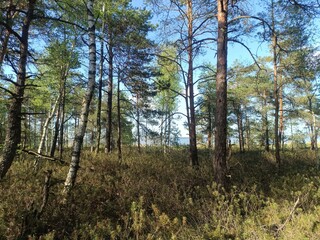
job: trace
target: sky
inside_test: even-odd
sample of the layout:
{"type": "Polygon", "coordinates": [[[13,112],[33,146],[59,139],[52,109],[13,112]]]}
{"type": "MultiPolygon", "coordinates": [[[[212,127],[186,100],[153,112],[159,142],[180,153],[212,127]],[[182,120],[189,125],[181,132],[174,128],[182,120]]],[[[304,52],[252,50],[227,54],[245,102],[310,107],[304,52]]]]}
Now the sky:
{"type": "MultiPolygon", "coordinates": [[[[235,61],[248,65],[254,63],[254,61],[247,49],[239,44],[230,42],[228,44],[228,67],[232,66],[235,61]]],[[[256,38],[245,36],[241,37],[244,39],[246,45],[250,50],[255,57],[270,56],[270,42],[266,42],[262,43],[256,38]]],[[[251,13],[251,15],[257,15],[258,12],[260,12],[264,1],[258,0],[251,0],[246,1],[239,1],[236,5],[241,4],[240,8],[247,8],[247,11],[251,13]]],[[[208,62],[212,64],[212,65],[216,65],[215,50],[211,51],[207,51],[207,53],[197,59],[198,63],[201,62],[208,62]]],[[[315,21],[314,41],[313,46],[320,46],[320,31],[317,30],[320,29],[320,23],[319,18],[315,18],[314,23],[315,21]]],[[[183,137],[188,137],[188,132],[183,123],[186,122],[185,116],[178,123],[182,138],[183,137]]],[[[138,7],[144,7],[143,0],[133,0],[133,6],[138,7]]],[[[185,106],[184,101],[181,97],[180,101],[180,106],[178,111],[185,113],[185,106]]],[[[153,23],[157,23],[157,16],[154,16],[152,20],[153,23]]],[[[301,123],[300,128],[306,127],[304,123],[301,123]]],[[[195,80],[197,77],[197,73],[195,73],[195,80]]],[[[197,88],[195,86],[195,92],[197,92],[197,88]]],[[[216,46],[211,46],[214,48],[216,46]]]]}
{"type": "MultiPolygon", "coordinates": [[[[247,49],[237,43],[228,43],[228,65],[230,66],[236,61],[241,62],[247,64],[252,64],[254,61],[251,56],[247,49]]],[[[251,52],[256,56],[264,56],[268,54],[268,45],[265,43],[261,44],[257,39],[250,38],[246,40],[245,44],[249,47],[251,52]]],[[[215,51],[213,50],[206,50],[206,54],[201,56],[197,58],[195,65],[200,64],[204,62],[208,62],[215,66],[216,62],[215,51]]],[[[188,137],[188,132],[183,123],[186,122],[186,118],[182,117],[178,122],[178,124],[182,137],[188,137]]],[[[142,0],[133,0],[131,4],[135,7],[142,8],[146,6],[142,0]]],[[[178,111],[181,112],[186,113],[185,106],[185,101],[180,96],[179,103],[179,107],[178,111]]],[[[158,16],[154,15],[151,23],[157,24],[158,20],[158,16]]],[[[257,4],[251,2],[253,7],[258,9],[257,4]]],[[[149,36],[152,38],[157,37],[154,33],[149,36]]],[[[215,48],[216,43],[212,43],[213,46],[209,48],[215,48]]],[[[199,74],[195,71],[195,80],[199,74]]],[[[197,87],[195,87],[195,93],[197,93],[197,87]]]]}

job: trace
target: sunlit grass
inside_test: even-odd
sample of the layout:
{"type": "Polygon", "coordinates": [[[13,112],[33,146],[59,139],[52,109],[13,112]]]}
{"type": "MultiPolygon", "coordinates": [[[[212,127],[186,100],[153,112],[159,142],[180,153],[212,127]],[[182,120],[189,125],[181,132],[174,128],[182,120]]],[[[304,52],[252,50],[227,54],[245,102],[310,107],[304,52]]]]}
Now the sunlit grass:
{"type": "MultiPolygon", "coordinates": [[[[282,153],[283,163],[282,169],[277,169],[272,154],[261,151],[254,151],[243,153],[234,153],[229,164],[231,181],[230,192],[226,193],[213,183],[212,154],[208,149],[200,149],[200,169],[196,170],[188,166],[188,151],[184,148],[172,149],[165,155],[160,149],[148,147],[139,154],[136,148],[124,149],[123,161],[119,164],[116,152],[107,155],[102,153],[96,155],[88,151],[83,152],[76,185],[66,202],[62,194],[63,184],[69,166],[46,161],[41,162],[39,171],[34,172],[33,165],[34,158],[27,156],[22,157],[14,163],[8,175],[0,184],[0,239],[15,239],[20,236],[43,237],[42,239],[320,239],[320,180],[313,153],[307,150],[294,152],[288,151],[282,153]],[[42,201],[42,191],[45,173],[49,169],[53,170],[48,204],[39,218],[33,219],[33,213],[40,208],[42,201]]],[[[65,160],[69,162],[69,153],[66,151],[65,160]]]]}

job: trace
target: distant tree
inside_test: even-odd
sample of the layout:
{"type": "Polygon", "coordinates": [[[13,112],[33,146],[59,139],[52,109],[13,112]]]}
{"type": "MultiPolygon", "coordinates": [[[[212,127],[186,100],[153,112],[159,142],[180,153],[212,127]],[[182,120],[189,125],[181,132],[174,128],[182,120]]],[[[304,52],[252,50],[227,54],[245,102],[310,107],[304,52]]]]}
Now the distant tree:
{"type": "MultiPolygon", "coordinates": [[[[287,51],[281,53],[281,64],[283,79],[283,89],[285,83],[290,88],[294,86],[296,96],[304,95],[305,100],[303,108],[308,110],[310,114],[310,120],[308,124],[310,131],[311,149],[316,150],[316,133],[313,122],[314,107],[317,100],[316,92],[318,87],[317,78],[319,75],[319,58],[317,55],[317,49],[311,46],[311,42],[313,37],[312,18],[309,14],[304,14],[306,10],[300,6],[295,4],[293,5],[286,5],[282,3],[282,8],[285,9],[285,15],[282,23],[283,33],[280,42],[280,46],[287,51]],[[294,18],[289,16],[295,16],[294,18]]],[[[280,124],[279,134],[284,131],[281,127],[281,119],[280,124]]],[[[291,99],[296,99],[293,95],[291,99]]]]}
{"type": "Polygon", "coordinates": [[[106,139],[106,146],[105,151],[110,153],[112,142],[112,129],[114,125],[112,125],[113,91],[114,87],[113,84],[115,77],[120,74],[115,71],[115,69],[121,72],[123,83],[128,86],[131,85],[130,78],[134,75],[133,72],[136,71],[136,73],[145,71],[144,69],[147,63],[151,62],[150,54],[152,50],[152,43],[148,38],[147,34],[153,30],[154,26],[150,23],[151,13],[145,9],[137,9],[132,7],[129,1],[121,1],[115,2],[111,1],[106,5],[109,9],[106,14],[106,30],[107,52],[108,71],[107,102],[107,116],[106,139]]]}
{"type": "Polygon", "coordinates": [[[228,86],[229,84],[228,99],[230,106],[231,112],[235,115],[238,135],[239,146],[240,152],[244,152],[245,148],[244,147],[244,125],[245,111],[248,107],[250,101],[253,96],[254,91],[252,88],[250,73],[250,68],[239,65],[236,63],[231,69],[229,75],[228,86]]]}
{"type": "Polygon", "coordinates": [[[54,156],[58,135],[60,135],[59,139],[59,157],[62,158],[63,147],[65,114],[66,110],[66,103],[68,96],[67,82],[71,75],[73,74],[72,71],[80,66],[78,59],[78,54],[75,50],[75,41],[71,42],[66,40],[61,42],[56,40],[51,42],[47,49],[45,55],[38,61],[40,71],[43,71],[40,81],[34,82],[40,87],[41,85],[41,92],[37,91],[37,94],[42,95],[42,104],[47,102],[48,96],[52,95],[52,99],[57,99],[52,102],[52,111],[50,106],[48,117],[45,122],[42,129],[42,134],[38,149],[38,153],[42,153],[50,122],[56,114],[55,122],[55,126],[50,155],[52,157],[54,156]]]}
{"type": "Polygon", "coordinates": [[[117,91],[116,100],[117,101],[113,101],[117,103],[117,104],[115,113],[112,115],[116,116],[117,122],[116,120],[117,134],[117,141],[118,159],[121,163],[122,157],[122,144],[126,144],[127,145],[132,144],[134,140],[133,133],[133,126],[132,122],[127,119],[131,119],[131,115],[127,113],[132,112],[133,107],[130,102],[127,95],[123,92],[122,92],[120,88],[120,84],[122,81],[122,77],[121,72],[122,71],[118,70],[118,77],[116,93],[117,91]]]}
{"type": "MultiPolygon", "coordinates": [[[[145,127],[142,122],[143,115],[146,115],[150,108],[151,99],[149,98],[155,95],[155,91],[149,81],[145,81],[152,77],[152,72],[150,72],[150,69],[141,69],[141,61],[137,71],[133,69],[129,76],[130,82],[127,82],[126,85],[129,88],[132,95],[135,108],[135,110],[132,117],[135,119],[136,125],[136,140],[139,152],[141,152],[141,127],[145,127]]],[[[146,57],[140,56],[144,59],[146,57]]],[[[145,60],[140,59],[144,62],[145,60]]]]}
{"type": "Polygon", "coordinates": [[[213,136],[215,125],[215,120],[214,116],[215,112],[216,92],[215,94],[216,89],[215,84],[215,76],[216,72],[214,66],[208,65],[203,71],[200,76],[200,80],[198,86],[198,90],[200,95],[197,101],[199,108],[197,112],[197,123],[205,134],[207,135],[207,147],[212,149],[213,143],[213,136]]]}
{"type": "Polygon", "coordinates": [[[170,61],[176,56],[176,49],[169,46],[164,46],[162,51],[158,58],[157,64],[160,71],[160,75],[156,79],[156,85],[158,93],[155,99],[155,104],[159,105],[160,115],[161,119],[160,126],[160,143],[163,148],[164,152],[165,152],[167,148],[172,142],[172,137],[173,119],[174,115],[177,110],[177,96],[179,95],[180,89],[179,83],[180,79],[179,72],[179,67],[174,61],[170,61]]]}
{"type": "Polygon", "coordinates": [[[177,56],[171,60],[178,63],[180,73],[184,86],[184,91],[179,95],[184,98],[186,109],[187,126],[189,135],[189,159],[190,165],[197,167],[199,165],[196,132],[196,114],[195,95],[194,91],[197,81],[195,78],[195,71],[201,67],[195,65],[195,60],[199,55],[203,53],[203,49],[214,39],[207,33],[211,31],[211,24],[214,18],[214,8],[210,1],[204,0],[191,0],[181,1],[177,0],[171,1],[164,1],[150,0],[157,11],[164,16],[161,21],[163,28],[158,28],[162,30],[163,41],[168,42],[174,42],[174,44],[177,49],[177,56]]]}

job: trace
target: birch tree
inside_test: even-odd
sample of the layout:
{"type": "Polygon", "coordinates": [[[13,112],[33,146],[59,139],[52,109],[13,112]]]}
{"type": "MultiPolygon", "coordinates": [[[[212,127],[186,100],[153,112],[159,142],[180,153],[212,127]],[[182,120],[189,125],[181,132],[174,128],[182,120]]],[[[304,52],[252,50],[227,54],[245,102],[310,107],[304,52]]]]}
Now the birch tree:
{"type": "Polygon", "coordinates": [[[75,183],[80,161],[81,149],[87,125],[90,105],[94,91],[95,86],[96,64],[96,46],[95,19],[93,10],[94,10],[94,0],[88,0],[86,3],[87,10],[88,24],[88,43],[89,51],[88,58],[89,56],[88,79],[88,84],[86,93],[82,103],[82,107],[80,117],[80,121],[79,126],[75,135],[72,150],[72,155],[69,169],[64,185],[64,192],[68,193],[75,183]]]}

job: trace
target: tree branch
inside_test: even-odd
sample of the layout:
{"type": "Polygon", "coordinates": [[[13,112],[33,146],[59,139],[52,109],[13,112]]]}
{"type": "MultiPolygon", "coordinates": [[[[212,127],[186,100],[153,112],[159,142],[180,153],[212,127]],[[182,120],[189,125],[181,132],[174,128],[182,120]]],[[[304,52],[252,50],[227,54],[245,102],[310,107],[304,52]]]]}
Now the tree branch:
{"type": "Polygon", "coordinates": [[[36,156],[40,158],[56,162],[58,162],[63,165],[67,165],[68,164],[64,161],[60,159],[56,158],[41,154],[38,153],[30,150],[24,149],[22,149],[22,151],[28,153],[28,154],[36,156]]]}

